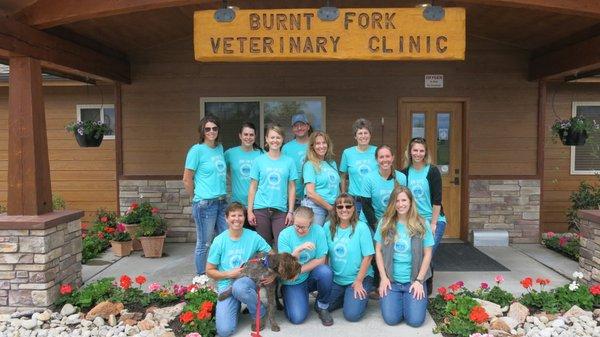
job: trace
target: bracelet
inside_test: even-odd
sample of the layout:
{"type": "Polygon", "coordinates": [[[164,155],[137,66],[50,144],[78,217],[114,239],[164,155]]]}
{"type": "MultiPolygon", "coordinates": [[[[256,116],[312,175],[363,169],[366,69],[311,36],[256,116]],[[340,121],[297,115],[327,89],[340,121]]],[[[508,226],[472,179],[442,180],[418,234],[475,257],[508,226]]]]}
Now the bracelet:
{"type": "Polygon", "coordinates": [[[289,211],[286,213],[290,214],[293,214],[293,211],[289,211]]]}
{"type": "Polygon", "coordinates": [[[418,282],[422,285],[423,285],[423,280],[421,280],[417,278],[417,279],[414,280],[418,282]]]}

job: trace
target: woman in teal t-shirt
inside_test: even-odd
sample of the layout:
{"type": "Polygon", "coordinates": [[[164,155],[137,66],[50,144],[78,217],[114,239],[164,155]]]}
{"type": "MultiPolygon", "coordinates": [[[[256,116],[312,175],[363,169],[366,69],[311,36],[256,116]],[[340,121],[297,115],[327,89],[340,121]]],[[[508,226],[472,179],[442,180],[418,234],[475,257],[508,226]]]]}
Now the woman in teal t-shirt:
{"type": "Polygon", "coordinates": [[[379,294],[381,298],[380,305],[384,321],[389,325],[396,325],[404,319],[408,325],[415,327],[421,326],[425,319],[428,300],[427,292],[424,287],[424,283],[431,275],[430,264],[434,242],[430,227],[417,211],[412,194],[408,188],[403,186],[398,186],[392,193],[388,206],[374,236],[376,243],[376,259],[380,277],[379,294]]]}
{"type": "Polygon", "coordinates": [[[368,293],[373,290],[373,270],[371,263],[374,253],[373,241],[368,225],[358,220],[358,216],[356,212],[354,198],[343,192],[334,202],[335,208],[330,220],[324,226],[328,247],[328,255],[329,263],[333,271],[333,282],[329,299],[329,312],[343,307],[343,314],[346,320],[353,322],[359,321],[364,315],[368,301],[368,293]]]}
{"type": "Polygon", "coordinates": [[[192,196],[192,213],[196,226],[197,236],[195,252],[195,262],[197,274],[201,275],[205,273],[206,258],[207,250],[214,233],[219,234],[226,229],[225,210],[227,206],[226,195],[226,165],[223,152],[223,146],[218,142],[219,130],[219,122],[214,116],[206,116],[200,122],[199,130],[200,136],[199,143],[192,146],[187,154],[183,176],[183,182],[187,193],[192,196]]]}
{"type": "Polygon", "coordinates": [[[301,205],[309,207],[313,210],[314,215],[313,224],[323,225],[328,215],[333,209],[333,204],[340,192],[340,179],[334,158],[332,142],[327,134],[320,131],[316,131],[310,136],[306,159],[303,169],[303,175],[305,187],[305,197],[301,205]]]}

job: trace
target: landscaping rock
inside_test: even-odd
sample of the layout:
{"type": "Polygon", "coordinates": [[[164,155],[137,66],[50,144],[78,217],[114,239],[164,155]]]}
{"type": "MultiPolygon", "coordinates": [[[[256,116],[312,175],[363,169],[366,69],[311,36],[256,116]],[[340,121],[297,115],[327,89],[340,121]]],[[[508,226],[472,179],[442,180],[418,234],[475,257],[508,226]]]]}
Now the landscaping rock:
{"type": "Polygon", "coordinates": [[[494,318],[491,323],[490,326],[490,330],[501,330],[510,333],[511,327],[506,323],[502,320],[497,318],[494,318]]]}
{"type": "Polygon", "coordinates": [[[95,326],[100,327],[104,326],[105,325],[105,321],[104,320],[101,316],[98,316],[94,318],[93,323],[95,326]]]}
{"type": "Polygon", "coordinates": [[[506,317],[500,317],[499,320],[503,321],[506,325],[510,327],[511,330],[516,328],[519,324],[519,322],[514,319],[515,318],[504,316],[506,317]]]}
{"type": "Polygon", "coordinates": [[[147,319],[140,321],[137,325],[141,331],[148,330],[150,330],[155,327],[156,324],[152,320],[147,319]]]}
{"type": "Polygon", "coordinates": [[[31,330],[37,327],[37,323],[38,323],[37,319],[33,318],[32,319],[28,319],[24,320],[21,321],[21,327],[25,328],[23,329],[31,330]]]}
{"type": "Polygon", "coordinates": [[[35,315],[37,320],[40,321],[45,322],[49,320],[50,320],[52,312],[48,310],[47,310],[43,312],[36,315],[35,315]]]}
{"type": "Polygon", "coordinates": [[[524,323],[526,318],[529,314],[529,309],[520,303],[519,302],[515,302],[510,305],[509,310],[507,316],[512,318],[514,319],[519,323],[524,323]]]}
{"type": "Polygon", "coordinates": [[[474,298],[485,310],[487,314],[491,317],[498,316],[496,317],[503,316],[503,313],[500,306],[499,305],[492,302],[487,301],[476,298],[474,298]]]}
{"type": "Polygon", "coordinates": [[[168,307],[162,308],[158,308],[154,310],[154,319],[162,325],[165,325],[169,323],[179,316],[183,310],[185,305],[185,301],[176,305],[168,307]]]}
{"type": "Polygon", "coordinates": [[[104,319],[108,319],[111,314],[115,315],[119,314],[124,307],[122,303],[117,302],[117,303],[107,301],[103,301],[105,302],[101,302],[91,309],[86,316],[86,319],[91,320],[99,316],[104,319]]]}
{"type": "Polygon", "coordinates": [[[72,305],[68,303],[61,308],[60,315],[64,316],[68,316],[76,312],[76,308],[72,305]]]}
{"type": "Polygon", "coordinates": [[[117,323],[116,316],[114,315],[109,315],[108,323],[111,327],[115,327],[113,326],[117,325],[117,323]]]}
{"type": "Polygon", "coordinates": [[[502,330],[489,330],[488,333],[495,337],[510,337],[511,335],[510,333],[502,330]]]}

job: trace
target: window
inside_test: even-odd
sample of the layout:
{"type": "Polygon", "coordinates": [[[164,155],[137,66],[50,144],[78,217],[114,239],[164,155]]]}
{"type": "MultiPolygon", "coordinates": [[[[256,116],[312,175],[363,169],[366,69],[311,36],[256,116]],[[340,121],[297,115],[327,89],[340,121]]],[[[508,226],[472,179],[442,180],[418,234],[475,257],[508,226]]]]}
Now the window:
{"type": "MultiPolygon", "coordinates": [[[[571,174],[594,174],[600,172],[600,136],[597,131],[589,135],[585,145],[581,146],[571,146],[571,174]]],[[[588,120],[600,123],[600,102],[573,102],[572,111],[572,116],[581,115],[583,116],[588,120]]]]}
{"type": "Polygon", "coordinates": [[[264,142],[264,130],[267,124],[276,123],[284,128],[286,135],[286,142],[293,138],[291,127],[291,117],[295,114],[303,111],[311,124],[314,130],[325,130],[325,97],[254,97],[252,98],[201,98],[201,118],[207,115],[217,116],[221,122],[220,139],[225,149],[240,145],[238,136],[239,128],[243,122],[248,121],[252,122],[258,127],[257,143],[262,146],[264,142]]]}
{"type": "Polygon", "coordinates": [[[115,139],[115,112],[114,105],[106,104],[102,105],[99,104],[95,105],[77,105],[77,120],[80,121],[101,121],[108,125],[109,131],[105,134],[104,139],[115,139]]]}

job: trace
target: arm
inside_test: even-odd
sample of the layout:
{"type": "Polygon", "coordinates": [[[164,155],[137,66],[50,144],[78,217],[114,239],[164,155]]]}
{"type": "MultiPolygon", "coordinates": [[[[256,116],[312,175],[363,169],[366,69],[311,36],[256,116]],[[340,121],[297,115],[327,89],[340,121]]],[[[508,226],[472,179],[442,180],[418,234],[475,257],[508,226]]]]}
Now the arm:
{"type": "MultiPolygon", "coordinates": [[[[430,264],[432,256],[432,246],[423,248],[424,255],[422,263],[417,276],[417,279],[423,280],[426,274],[430,264]]],[[[414,280],[408,291],[412,292],[415,299],[421,299],[425,297],[423,285],[420,281],[414,280]]]]}
{"type": "Polygon", "coordinates": [[[354,290],[354,298],[364,299],[367,297],[367,293],[364,288],[362,283],[365,277],[369,266],[370,266],[373,255],[363,256],[359,271],[354,282],[353,281],[352,287],[354,290]]]}
{"type": "Polygon", "coordinates": [[[342,172],[341,174],[340,172],[341,193],[347,193],[347,180],[348,176],[347,174],[342,172]]]}
{"type": "Polygon", "coordinates": [[[333,210],[333,206],[326,202],[315,190],[315,184],[313,183],[306,183],[305,187],[305,191],[309,199],[310,199],[316,203],[320,206],[329,211],[333,210]]]}
{"type": "Polygon", "coordinates": [[[218,270],[216,265],[207,262],[206,267],[206,272],[207,276],[215,280],[228,279],[233,279],[238,278],[241,274],[242,268],[240,267],[236,268],[226,271],[220,271],[218,270]]]}
{"type": "Polygon", "coordinates": [[[295,181],[293,180],[289,180],[288,183],[288,211],[286,217],[285,224],[290,226],[293,222],[293,214],[295,202],[295,196],[296,190],[295,181]]]}
{"type": "Polygon", "coordinates": [[[184,169],[183,178],[183,182],[185,190],[188,194],[189,196],[193,197],[194,195],[194,179],[195,171],[193,170],[188,169],[184,169]]]}
{"type": "Polygon", "coordinates": [[[375,228],[377,224],[377,220],[375,216],[374,209],[372,205],[372,198],[362,197],[361,200],[362,206],[362,210],[366,218],[368,223],[371,228],[375,228]]]}
{"type": "Polygon", "coordinates": [[[376,255],[375,256],[380,278],[379,293],[380,297],[386,296],[388,289],[391,289],[391,283],[389,279],[385,270],[384,262],[382,252],[382,245],[378,242],[375,247],[376,251],[376,255]]]}
{"type": "Polygon", "coordinates": [[[309,262],[303,265],[301,269],[301,273],[308,272],[312,271],[315,267],[316,268],[318,265],[325,264],[326,257],[324,255],[323,257],[316,259],[318,258],[313,259],[309,262]]]}
{"type": "Polygon", "coordinates": [[[438,219],[441,211],[442,199],[442,182],[441,175],[439,171],[436,166],[431,166],[427,177],[430,185],[430,194],[432,205],[432,217],[430,225],[433,233],[435,233],[438,219]]]}
{"type": "Polygon", "coordinates": [[[256,180],[252,179],[251,180],[248,193],[248,206],[247,211],[248,221],[250,225],[256,226],[256,218],[253,212],[253,208],[254,204],[255,196],[257,189],[258,183],[256,180]]]}

